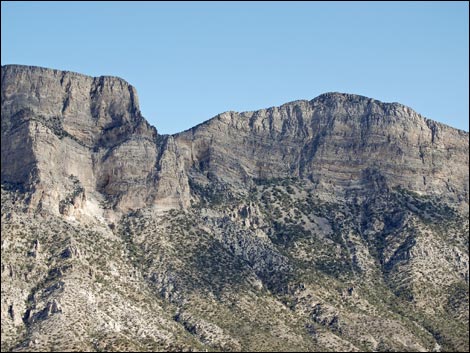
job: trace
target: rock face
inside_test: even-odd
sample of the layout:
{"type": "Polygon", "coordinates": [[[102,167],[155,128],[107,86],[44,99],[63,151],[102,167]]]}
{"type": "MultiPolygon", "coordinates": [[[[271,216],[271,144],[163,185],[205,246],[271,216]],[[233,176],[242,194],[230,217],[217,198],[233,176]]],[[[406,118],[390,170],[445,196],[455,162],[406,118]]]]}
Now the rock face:
{"type": "Polygon", "coordinates": [[[225,112],[189,130],[171,136],[161,135],[141,117],[136,90],[122,79],[111,77],[92,78],[79,74],[35,67],[3,65],[1,76],[2,119],[1,160],[2,202],[2,351],[57,350],[179,351],[184,350],[251,351],[317,350],[364,351],[468,350],[468,274],[469,134],[425,118],[407,107],[350,94],[326,93],[310,101],[297,101],[253,112],[225,112]]]}
{"type": "Polygon", "coordinates": [[[328,93],[309,101],[296,101],[281,106],[254,112],[239,113],[231,112],[221,114],[213,119],[177,136],[176,141],[181,145],[188,167],[216,177],[229,183],[245,184],[246,180],[256,178],[307,178],[321,185],[322,189],[337,193],[360,189],[365,190],[364,184],[373,182],[372,178],[378,178],[389,187],[400,186],[419,193],[443,195],[457,201],[468,200],[468,134],[422,117],[407,107],[396,103],[388,104],[364,97],[350,94],[328,93]]]}
{"type": "Polygon", "coordinates": [[[61,198],[68,193],[75,193],[69,182],[71,176],[77,180],[90,201],[100,201],[112,208],[125,211],[158,203],[160,197],[170,207],[187,204],[189,195],[187,179],[181,178],[169,186],[165,178],[168,169],[177,172],[181,165],[177,150],[172,144],[171,138],[159,139],[156,130],[147,123],[140,113],[136,90],[122,79],[111,77],[93,78],[78,74],[34,67],[7,66],[2,68],[2,181],[35,188],[33,207],[40,205],[58,211],[61,198]],[[168,164],[164,172],[158,170],[162,163],[168,164]]]}

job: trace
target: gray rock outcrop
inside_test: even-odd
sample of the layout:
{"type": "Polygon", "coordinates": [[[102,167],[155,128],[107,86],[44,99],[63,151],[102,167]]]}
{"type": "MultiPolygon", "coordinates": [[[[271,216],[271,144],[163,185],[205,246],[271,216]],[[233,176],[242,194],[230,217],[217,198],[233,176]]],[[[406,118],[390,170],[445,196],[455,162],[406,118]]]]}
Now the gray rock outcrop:
{"type": "Polygon", "coordinates": [[[136,90],[124,80],[114,77],[92,78],[84,75],[41,68],[10,65],[2,68],[2,182],[13,183],[26,188],[34,188],[32,207],[46,207],[58,211],[62,196],[76,191],[68,180],[75,177],[83,189],[90,205],[83,203],[82,208],[92,214],[98,203],[119,211],[125,211],[159,203],[159,198],[163,199],[166,207],[176,207],[187,204],[189,195],[187,180],[182,176],[170,184],[165,176],[167,169],[177,173],[181,167],[176,146],[166,139],[159,139],[156,129],[149,125],[140,113],[136,90]],[[158,170],[163,162],[165,167],[163,172],[158,170]]]}
{"type": "Polygon", "coordinates": [[[135,89],[121,78],[96,77],[36,67],[6,65],[1,71],[1,207],[2,351],[433,351],[468,351],[469,265],[469,134],[426,118],[405,106],[351,94],[327,93],[309,101],[302,100],[252,112],[225,112],[193,128],[174,135],[162,135],[142,117],[135,89]]]}

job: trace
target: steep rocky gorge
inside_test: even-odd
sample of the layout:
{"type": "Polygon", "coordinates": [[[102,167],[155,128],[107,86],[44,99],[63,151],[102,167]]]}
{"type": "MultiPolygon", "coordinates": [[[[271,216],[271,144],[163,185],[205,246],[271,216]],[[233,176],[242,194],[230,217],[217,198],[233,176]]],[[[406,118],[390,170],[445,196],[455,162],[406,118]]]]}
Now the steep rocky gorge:
{"type": "Polygon", "coordinates": [[[2,114],[1,164],[2,202],[2,350],[298,350],[468,350],[468,256],[469,150],[468,133],[422,117],[408,107],[351,94],[326,93],[310,101],[303,100],[252,112],[225,112],[185,132],[163,136],[142,117],[135,88],[117,77],[96,77],[37,67],[2,65],[1,82],[2,114]]]}

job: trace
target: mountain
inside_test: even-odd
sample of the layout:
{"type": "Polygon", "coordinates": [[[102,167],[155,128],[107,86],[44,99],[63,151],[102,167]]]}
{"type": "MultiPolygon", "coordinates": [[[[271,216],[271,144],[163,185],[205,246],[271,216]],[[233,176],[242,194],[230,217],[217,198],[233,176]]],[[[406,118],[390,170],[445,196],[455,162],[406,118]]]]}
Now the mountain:
{"type": "Polygon", "coordinates": [[[135,88],[116,76],[94,78],[79,74],[30,66],[6,65],[1,70],[2,295],[1,304],[2,351],[58,350],[119,351],[388,351],[468,350],[469,134],[425,118],[406,106],[351,94],[326,93],[310,101],[303,100],[253,112],[225,112],[189,130],[173,135],[162,135],[142,117],[135,88]]]}

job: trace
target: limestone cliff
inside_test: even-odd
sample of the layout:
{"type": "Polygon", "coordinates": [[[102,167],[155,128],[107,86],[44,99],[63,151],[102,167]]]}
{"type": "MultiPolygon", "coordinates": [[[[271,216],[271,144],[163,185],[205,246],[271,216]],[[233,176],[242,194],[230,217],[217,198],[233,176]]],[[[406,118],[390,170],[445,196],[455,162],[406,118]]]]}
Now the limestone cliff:
{"type": "Polygon", "coordinates": [[[468,133],[454,129],[421,116],[409,108],[397,103],[384,103],[366,97],[350,94],[326,93],[310,101],[295,101],[278,107],[243,113],[230,112],[224,113],[190,130],[176,135],[176,142],[181,145],[188,170],[215,176],[224,181],[241,185],[254,178],[283,178],[290,177],[307,178],[318,184],[320,189],[338,196],[353,190],[370,190],[365,185],[380,181],[380,187],[392,187],[399,186],[416,192],[443,196],[457,202],[462,202],[468,207],[468,133]]]}
{"type": "Polygon", "coordinates": [[[469,165],[469,134],[423,117],[399,103],[386,103],[353,94],[326,93],[310,101],[303,100],[253,112],[225,112],[183,133],[161,136],[141,115],[135,89],[122,79],[111,77],[93,78],[79,74],[36,67],[10,65],[1,67],[1,179],[2,185],[1,260],[2,293],[1,306],[2,351],[443,351],[468,351],[469,263],[468,245],[469,165]]]}
{"type": "Polygon", "coordinates": [[[122,211],[158,204],[158,195],[165,194],[165,207],[177,207],[188,202],[188,181],[181,177],[169,190],[157,169],[163,157],[168,169],[178,170],[178,149],[167,147],[168,143],[158,137],[156,129],[149,125],[140,113],[136,89],[123,80],[115,77],[104,77],[94,78],[79,74],[35,67],[9,65],[2,68],[2,182],[12,183],[34,191],[31,206],[59,211],[65,195],[81,196],[84,201],[81,208],[92,213],[96,211],[96,203],[100,203],[105,210],[109,208],[122,211]],[[77,181],[70,184],[70,178],[77,181]]]}

